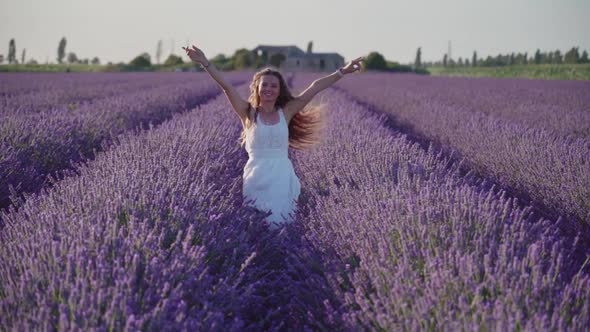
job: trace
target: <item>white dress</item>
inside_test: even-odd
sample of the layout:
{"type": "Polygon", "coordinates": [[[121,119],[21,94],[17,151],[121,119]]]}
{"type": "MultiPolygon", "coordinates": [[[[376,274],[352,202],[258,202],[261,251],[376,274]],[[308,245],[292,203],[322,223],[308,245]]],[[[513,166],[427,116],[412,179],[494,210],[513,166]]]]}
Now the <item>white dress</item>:
{"type": "Polygon", "coordinates": [[[288,126],[282,109],[278,109],[279,123],[272,125],[267,125],[258,117],[247,130],[245,146],[249,158],[244,168],[243,179],[243,196],[245,201],[251,200],[250,204],[259,210],[266,212],[271,210],[272,214],[266,218],[272,228],[276,228],[281,224],[293,222],[293,215],[301,187],[299,179],[295,173],[293,166],[288,156],[289,139],[288,126]]]}

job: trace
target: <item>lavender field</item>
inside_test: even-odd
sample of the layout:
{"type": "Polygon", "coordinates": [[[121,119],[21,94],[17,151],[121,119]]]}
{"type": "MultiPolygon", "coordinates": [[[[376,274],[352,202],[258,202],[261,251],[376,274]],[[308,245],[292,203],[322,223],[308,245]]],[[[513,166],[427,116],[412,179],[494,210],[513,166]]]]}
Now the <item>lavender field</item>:
{"type": "MultiPolygon", "coordinates": [[[[327,104],[324,142],[312,150],[289,152],[302,185],[296,222],[281,230],[269,230],[262,213],[242,205],[242,171],[248,156],[238,142],[241,127],[226,98],[210,78],[196,74],[84,76],[48,75],[36,80],[20,75],[2,76],[0,171],[0,190],[8,207],[0,214],[0,330],[58,330],[363,331],[448,331],[465,330],[586,331],[590,325],[590,135],[588,83],[448,78],[368,74],[350,75],[316,97],[315,102],[327,104]],[[10,205],[8,187],[23,198],[10,205]],[[54,181],[46,180],[58,171],[62,172],[54,181]]],[[[229,76],[245,98],[252,73],[235,73],[229,76]]],[[[295,92],[303,89],[318,75],[298,74],[289,80],[295,92]]]]}
{"type": "MultiPolygon", "coordinates": [[[[135,74],[77,75],[54,74],[50,75],[28,74],[0,76],[2,99],[0,113],[0,209],[8,207],[11,201],[10,195],[16,196],[14,200],[24,194],[37,192],[50,183],[50,176],[59,178],[73,163],[93,158],[96,150],[100,150],[118,135],[126,131],[158,124],[170,118],[173,113],[184,111],[204,102],[217,93],[218,88],[215,82],[195,79],[186,75],[162,74],[147,74],[141,75],[135,74]],[[24,89],[29,84],[30,90],[24,89]]],[[[234,83],[244,83],[248,75],[234,73],[228,77],[234,83]]]]}

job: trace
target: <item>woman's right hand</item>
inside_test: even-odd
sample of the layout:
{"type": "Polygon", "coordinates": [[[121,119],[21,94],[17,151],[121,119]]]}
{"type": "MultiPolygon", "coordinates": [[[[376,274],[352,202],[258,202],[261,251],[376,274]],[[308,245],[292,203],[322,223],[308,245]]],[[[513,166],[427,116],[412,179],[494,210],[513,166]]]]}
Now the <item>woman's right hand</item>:
{"type": "Polygon", "coordinates": [[[198,63],[202,65],[207,65],[208,61],[202,51],[194,45],[192,45],[192,49],[187,47],[182,47],[182,49],[184,49],[191,60],[198,63]]]}

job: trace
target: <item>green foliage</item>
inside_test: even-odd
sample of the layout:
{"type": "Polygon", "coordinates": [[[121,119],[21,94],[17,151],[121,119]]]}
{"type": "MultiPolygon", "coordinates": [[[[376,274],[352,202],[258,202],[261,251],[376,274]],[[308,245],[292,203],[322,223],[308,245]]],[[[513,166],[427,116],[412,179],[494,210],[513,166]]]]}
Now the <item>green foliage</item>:
{"type": "Polygon", "coordinates": [[[269,60],[269,64],[277,68],[280,68],[281,63],[283,63],[286,59],[286,58],[283,54],[277,53],[271,56],[269,60]]]}
{"type": "Polygon", "coordinates": [[[143,53],[133,59],[129,64],[130,67],[135,68],[149,68],[151,65],[151,59],[149,54],[147,53],[143,53]]]}
{"type": "Polygon", "coordinates": [[[16,51],[15,40],[13,39],[11,39],[9,43],[8,61],[10,65],[11,64],[16,62],[16,51]]]}
{"type": "Polygon", "coordinates": [[[386,67],[387,71],[394,72],[401,72],[399,73],[406,72],[413,72],[414,70],[411,66],[407,65],[403,65],[398,63],[399,62],[393,62],[387,61],[386,63],[386,67]]]}
{"type": "Polygon", "coordinates": [[[565,63],[574,64],[574,63],[578,63],[580,58],[578,50],[578,47],[574,47],[568,51],[565,55],[564,60],[565,63]]]}
{"type": "Polygon", "coordinates": [[[209,60],[216,66],[214,67],[218,68],[218,69],[226,71],[233,70],[233,61],[231,58],[227,58],[224,54],[219,54],[209,60]]]}
{"type": "Polygon", "coordinates": [[[67,59],[68,63],[72,64],[74,63],[78,63],[79,61],[75,53],[74,52],[70,52],[67,57],[67,59]]]}
{"type": "Polygon", "coordinates": [[[266,52],[264,52],[260,55],[255,54],[254,57],[255,57],[254,62],[254,67],[257,68],[261,68],[266,65],[268,59],[267,56],[266,52]]]}
{"type": "Polygon", "coordinates": [[[254,63],[254,55],[248,50],[243,48],[236,50],[236,51],[233,56],[233,65],[234,69],[238,70],[247,68],[251,67],[254,63]]]}
{"type": "Polygon", "coordinates": [[[414,64],[415,68],[417,69],[422,67],[421,58],[421,47],[420,47],[417,49],[416,56],[414,64]]]}
{"type": "Polygon", "coordinates": [[[57,59],[58,63],[62,63],[65,56],[66,40],[66,39],[64,36],[60,41],[58,47],[58,54],[57,59]]]}
{"type": "Polygon", "coordinates": [[[530,64],[526,65],[520,64],[521,65],[505,66],[454,67],[454,68],[438,66],[428,68],[432,75],[472,77],[504,77],[546,79],[577,80],[590,80],[590,64],[539,64],[541,65],[530,64]]]}
{"type": "Polygon", "coordinates": [[[387,64],[385,59],[380,53],[376,52],[371,52],[366,58],[364,62],[364,68],[368,70],[387,70],[387,64]]]}
{"type": "Polygon", "coordinates": [[[540,64],[542,59],[541,54],[539,49],[537,49],[534,56],[534,63],[536,64],[540,64]]]}
{"type": "Polygon", "coordinates": [[[178,56],[173,54],[170,54],[163,64],[166,66],[171,66],[180,65],[184,63],[181,57],[178,56]]]}

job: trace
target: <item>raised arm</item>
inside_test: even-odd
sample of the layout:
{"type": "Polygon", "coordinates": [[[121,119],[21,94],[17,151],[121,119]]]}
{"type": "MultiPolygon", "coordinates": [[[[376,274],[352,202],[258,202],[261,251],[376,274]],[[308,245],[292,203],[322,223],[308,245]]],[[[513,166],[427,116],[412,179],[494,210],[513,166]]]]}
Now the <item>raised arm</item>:
{"type": "Polygon", "coordinates": [[[362,56],[351,61],[347,65],[335,72],[329,75],[313,81],[308,88],[292,100],[287,103],[284,108],[285,112],[289,113],[290,118],[298,112],[302,110],[313,98],[316,94],[329,87],[345,75],[361,69],[360,63],[364,60],[362,56]]]}
{"type": "Polygon", "coordinates": [[[193,44],[192,49],[186,47],[182,47],[193,62],[201,64],[206,71],[218,84],[221,87],[233,108],[244,124],[247,117],[248,106],[248,102],[242,99],[234,87],[223,79],[220,72],[215,68],[213,64],[209,62],[202,51],[193,44]]]}

